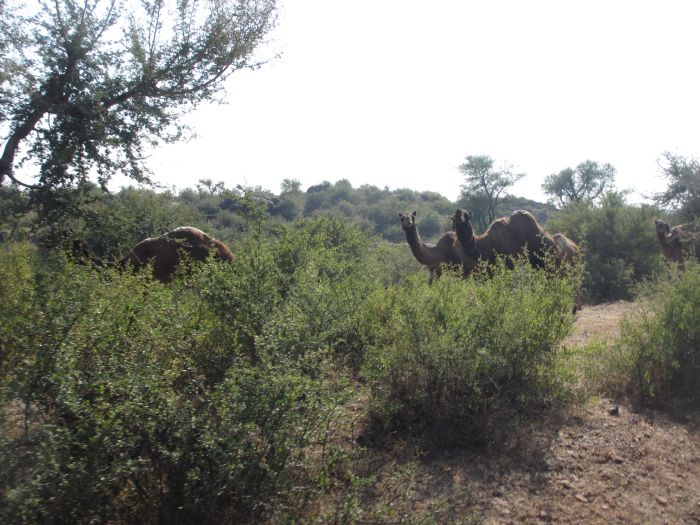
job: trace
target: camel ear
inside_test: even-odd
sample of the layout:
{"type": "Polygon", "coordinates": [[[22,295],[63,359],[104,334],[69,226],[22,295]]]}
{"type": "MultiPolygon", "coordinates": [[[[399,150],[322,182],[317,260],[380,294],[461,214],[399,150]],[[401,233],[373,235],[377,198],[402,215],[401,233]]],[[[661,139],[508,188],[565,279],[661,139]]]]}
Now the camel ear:
{"type": "Polygon", "coordinates": [[[472,212],[470,211],[468,211],[467,214],[470,220],[472,219],[472,212]]]}
{"type": "Polygon", "coordinates": [[[413,211],[411,215],[415,218],[416,216],[416,211],[413,211]]]}
{"type": "Polygon", "coordinates": [[[398,213],[399,217],[399,218],[403,218],[404,216],[404,214],[400,212],[398,213]]]}

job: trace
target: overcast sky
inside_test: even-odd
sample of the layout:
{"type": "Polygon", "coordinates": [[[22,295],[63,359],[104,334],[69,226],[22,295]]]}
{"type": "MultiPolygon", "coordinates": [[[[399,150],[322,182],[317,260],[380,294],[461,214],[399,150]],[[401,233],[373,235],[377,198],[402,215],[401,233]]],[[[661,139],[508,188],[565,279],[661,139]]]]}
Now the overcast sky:
{"type": "Polygon", "coordinates": [[[259,185],[278,193],[282,178],[298,179],[304,188],[325,180],[349,179],[355,188],[362,184],[435,191],[456,200],[462,178],[457,168],[467,155],[489,154],[499,164],[509,164],[528,175],[513,188],[511,193],[544,201],[540,186],[545,176],[588,159],[616,166],[618,187],[635,190],[634,201],[663,187],[657,162],[665,150],[695,158],[700,152],[700,32],[700,1],[437,0],[431,2],[407,0],[284,0],[270,46],[261,51],[263,57],[281,51],[282,56],[258,70],[233,73],[227,86],[227,105],[202,107],[187,118],[199,135],[194,141],[158,148],[149,162],[159,182],[179,188],[193,187],[200,178],[211,178],[233,188],[236,184],[259,185]]]}

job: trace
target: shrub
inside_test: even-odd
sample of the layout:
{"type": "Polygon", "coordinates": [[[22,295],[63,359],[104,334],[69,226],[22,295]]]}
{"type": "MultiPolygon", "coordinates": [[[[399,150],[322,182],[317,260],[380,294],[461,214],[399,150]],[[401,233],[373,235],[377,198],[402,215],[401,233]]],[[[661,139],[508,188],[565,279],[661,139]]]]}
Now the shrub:
{"type": "Polygon", "coordinates": [[[661,269],[661,256],[653,221],[658,215],[658,209],[648,205],[636,206],[627,204],[623,194],[613,192],[606,195],[599,206],[584,203],[572,204],[557,212],[547,224],[548,232],[562,231],[582,246],[584,250],[585,276],[583,287],[588,300],[594,303],[632,298],[636,284],[661,269]]]}
{"type": "Polygon", "coordinates": [[[58,260],[45,269],[37,266],[28,248],[5,244],[0,254],[0,265],[5,270],[0,289],[0,410],[4,416],[0,436],[0,521],[9,523],[94,522],[195,523],[257,520],[273,514],[292,516],[307,494],[318,489],[326,458],[314,459],[313,446],[327,430],[345,393],[325,352],[358,337],[352,321],[364,291],[345,251],[361,250],[362,237],[352,249],[353,230],[299,226],[298,236],[314,230],[320,240],[317,249],[306,248],[295,266],[281,266],[284,242],[270,237],[240,253],[232,267],[211,263],[181,276],[168,286],[151,280],[146,271],[139,274],[97,271],[58,260]],[[285,336],[270,337],[283,332],[276,312],[284,312],[294,330],[302,330],[293,353],[285,336]],[[282,278],[282,268],[292,271],[292,278],[282,278]]]}
{"type": "Polygon", "coordinates": [[[521,259],[511,271],[502,263],[495,267],[491,278],[463,280],[449,273],[429,287],[423,274],[417,275],[405,285],[391,287],[374,295],[366,310],[368,345],[365,375],[373,383],[373,405],[376,415],[389,427],[407,427],[422,431],[431,428],[448,431],[441,440],[478,438],[498,411],[522,408],[553,393],[555,348],[571,326],[575,279],[570,276],[562,278],[540,270],[533,270],[521,259]]]}
{"type": "Polygon", "coordinates": [[[634,314],[622,321],[621,328],[621,338],[615,349],[615,364],[622,369],[627,380],[626,392],[642,403],[673,397],[695,397],[698,393],[700,366],[700,269],[695,261],[687,261],[685,272],[673,266],[664,274],[642,288],[640,303],[634,314]]]}

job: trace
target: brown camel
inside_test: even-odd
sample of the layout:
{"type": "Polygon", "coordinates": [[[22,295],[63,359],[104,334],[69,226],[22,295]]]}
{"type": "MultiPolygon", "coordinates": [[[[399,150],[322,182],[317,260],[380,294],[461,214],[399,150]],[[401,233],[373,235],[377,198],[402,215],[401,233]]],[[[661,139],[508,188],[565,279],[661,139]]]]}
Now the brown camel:
{"type": "Polygon", "coordinates": [[[414,211],[410,214],[399,213],[402,228],[405,233],[407,241],[416,260],[421,264],[427,267],[430,275],[428,283],[432,283],[435,278],[439,278],[442,272],[442,265],[456,266],[461,264],[461,256],[455,248],[456,237],[454,232],[447,232],[433,245],[426,244],[421,238],[415,221],[416,217],[416,212],[414,211]]]}
{"type": "Polygon", "coordinates": [[[558,263],[577,263],[580,257],[580,249],[576,243],[565,235],[561,233],[554,233],[552,236],[558,251],[558,263]]]}
{"type": "MultiPolygon", "coordinates": [[[[511,258],[519,255],[526,248],[530,264],[536,267],[544,267],[544,257],[545,253],[557,254],[555,241],[539,224],[529,212],[522,210],[515,211],[508,216],[496,220],[491,223],[485,233],[481,235],[475,235],[471,221],[471,213],[465,210],[458,209],[453,217],[453,221],[457,238],[456,246],[461,256],[464,275],[469,275],[480,261],[484,260],[493,265],[499,255],[511,258]]],[[[506,261],[507,265],[512,266],[512,262],[506,261]]]]}
{"type": "Polygon", "coordinates": [[[158,237],[144,239],[132,247],[124,257],[116,262],[108,262],[94,255],[82,240],[77,239],[73,241],[73,253],[78,261],[84,263],[88,260],[98,267],[117,267],[121,268],[130,267],[137,272],[152,263],[152,277],[162,282],[170,282],[178,267],[183,260],[183,253],[188,258],[194,261],[205,261],[211,253],[214,260],[226,262],[232,262],[234,257],[230,250],[225,244],[197,228],[185,226],[177,228],[158,237]]]}
{"type": "Polygon", "coordinates": [[[663,255],[671,262],[683,263],[684,253],[693,250],[698,261],[700,261],[700,237],[695,232],[693,226],[688,224],[678,225],[670,228],[667,222],[660,219],[655,219],[655,225],[657,234],[663,255]]]}

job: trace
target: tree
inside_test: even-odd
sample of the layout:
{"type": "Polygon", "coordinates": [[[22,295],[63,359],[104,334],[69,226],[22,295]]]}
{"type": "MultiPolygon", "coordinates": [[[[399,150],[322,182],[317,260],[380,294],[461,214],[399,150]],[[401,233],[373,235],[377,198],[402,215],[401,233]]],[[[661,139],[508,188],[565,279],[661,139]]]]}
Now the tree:
{"type": "Polygon", "coordinates": [[[276,0],[133,0],[38,0],[38,9],[31,11],[7,8],[4,0],[0,0],[0,127],[6,134],[0,157],[0,186],[8,181],[44,193],[72,186],[94,174],[103,186],[114,173],[122,173],[138,181],[148,181],[148,173],[144,165],[144,147],[180,139],[186,130],[179,118],[203,101],[214,100],[221,92],[226,78],[236,70],[258,66],[253,53],[276,22],[276,0]],[[20,175],[15,171],[18,166],[34,169],[20,175]]]}
{"type": "Polygon", "coordinates": [[[225,185],[223,181],[215,182],[209,178],[205,178],[203,179],[199,179],[199,181],[196,185],[198,192],[203,193],[207,193],[212,196],[219,195],[225,191],[225,185]]]}
{"type": "Polygon", "coordinates": [[[511,167],[494,168],[494,158],[484,155],[466,157],[466,162],[460,165],[458,169],[465,176],[465,182],[461,187],[462,200],[468,202],[477,221],[483,231],[496,217],[497,207],[504,191],[526,175],[519,173],[513,173],[511,167]]]}
{"type": "Polygon", "coordinates": [[[296,193],[300,192],[301,182],[296,179],[292,179],[286,178],[282,180],[281,186],[281,193],[296,193]]]}
{"type": "Polygon", "coordinates": [[[655,195],[655,200],[661,207],[670,207],[678,211],[683,220],[693,220],[700,215],[700,163],[695,159],[688,159],[665,151],[663,155],[664,161],[661,166],[663,173],[668,180],[668,188],[664,191],[655,195]]]}
{"type": "Polygon", "coordinates": [[[588,202],[593,202],[598,199],[614,186],[615,168],[609,164],[600,165],[596,162],[587,160],[578,165],[576,169],[568,168],[562,170],[557,174],[552,174],[546,177],[542,187],[545,193],[551,196],[553,200],[563,206],[573,203],[588,202]]]}

